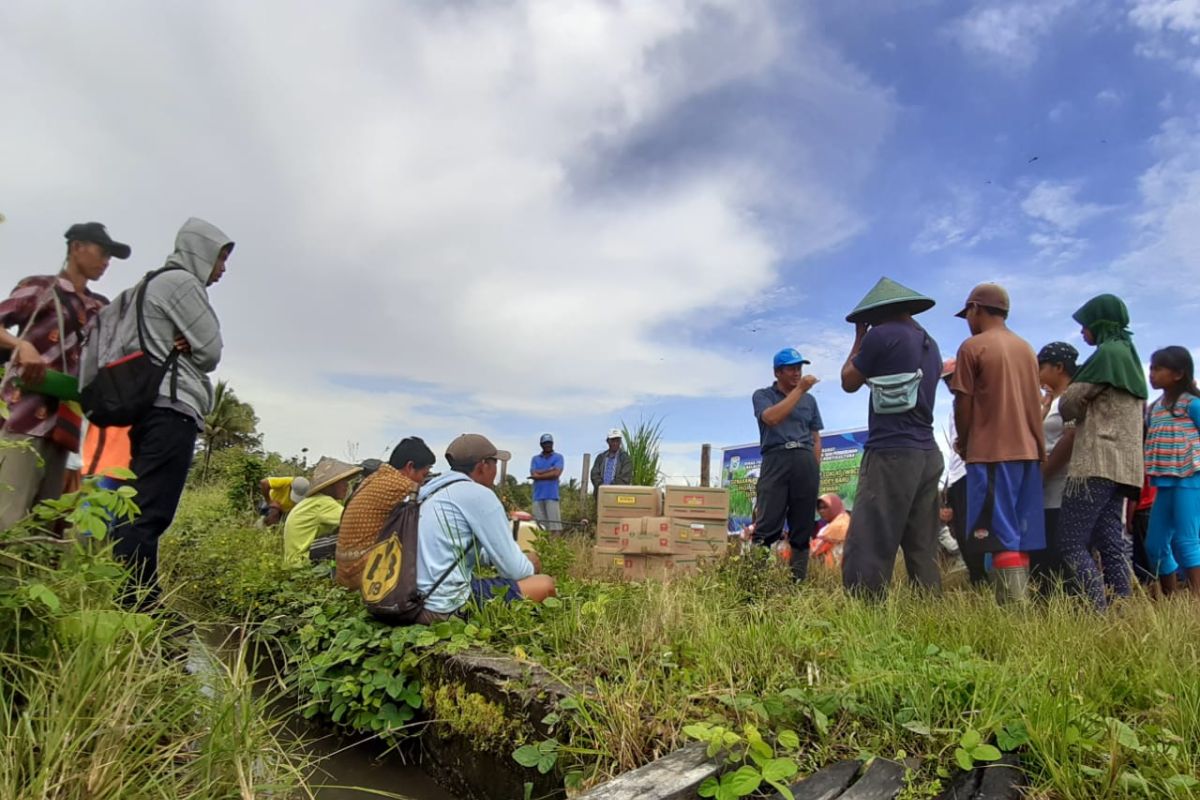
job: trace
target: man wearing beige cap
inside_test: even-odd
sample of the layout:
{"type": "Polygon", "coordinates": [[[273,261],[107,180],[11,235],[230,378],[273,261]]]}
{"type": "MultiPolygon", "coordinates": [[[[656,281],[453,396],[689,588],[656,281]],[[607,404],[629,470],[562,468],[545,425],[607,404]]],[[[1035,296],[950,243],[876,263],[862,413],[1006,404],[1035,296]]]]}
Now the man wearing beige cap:
{"type": "Polygon", "coordinates": [[[427,596],[418,623],[428,624],[461,614],[471,600],[480,604],[500,595],[506,603],[526,599],[539,602],[555,594],[555,579],[537,572],[540,565],[522,552],[513,537],[511,524],[493,489],[500,459],[509,459],[511,454],[497,449],[486,437],[478,434],[462,434],[449,445],[445,454],[451,470],[426,484],[420,489],[419,548],[417,567],[417,590],[427,596]],[[494,565],[499,578],[474,578],[475,567],[480,564],[494,565]]]}
{"type": "Polygon", "coordinates": [[[997,599],[1002,602],[1026,599],[1030,552],[1045,549],[1042,485],[1040,465],[1045,456],[1038,360],[1031,346],[1008,329],[1009,296],[998,284],[987,283],[974,287],[957,316],[966,320],[973,335],[960,346],[951,385],[955,398],[956,448],[967,464],[967,517],[965,549],[991,553],[997,588],[997,599]]]}

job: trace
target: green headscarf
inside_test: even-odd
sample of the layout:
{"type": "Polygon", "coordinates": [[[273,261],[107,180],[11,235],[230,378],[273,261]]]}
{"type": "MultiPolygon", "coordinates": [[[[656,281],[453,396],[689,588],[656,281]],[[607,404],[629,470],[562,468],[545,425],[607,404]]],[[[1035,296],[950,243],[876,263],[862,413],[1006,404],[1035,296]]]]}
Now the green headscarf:
{"type": "Polygon", "coordinates": [[[1132,341],[1132,333],[1128,330],[1129,318],[1127,307],[1121,299],[1111,294],[1102,294],[1090,300],[1074,313],[1073,319],[1090,331],[1096,343],[1096,350],[1074,375],[1073,381],[1110,385],[1141,399],[1149,397],[1142,365],[1132,341]]]}

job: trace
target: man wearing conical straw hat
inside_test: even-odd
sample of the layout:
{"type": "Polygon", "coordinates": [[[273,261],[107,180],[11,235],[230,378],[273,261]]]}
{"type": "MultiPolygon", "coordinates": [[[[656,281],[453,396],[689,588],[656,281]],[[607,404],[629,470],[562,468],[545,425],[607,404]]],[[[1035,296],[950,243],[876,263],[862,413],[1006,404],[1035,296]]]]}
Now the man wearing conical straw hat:
{"type": "Polygon", "coordinates": [[[284,529],[284,560],[287,565],[297,566],[306,563],[309,549],[317,538],[330,534],[339,527],[344,509],[342,504],[348,494],[350,479],[362,472],[362,466],[349,464],[332,458],[322,457],[315,467],[306,496],[287,516],[284,529]]]}
{"type": "Polygon", "coordinates": [[[882,598],[888,590],[898,549],[903,549],[908,579],[920,587],[940,589],[940,576],[937,565],[938,487],[945,463],[933,432],[933,408],[943,361],[937,343],[913,318],[933,306],[934,301],[884,276],[845,319],[856,326],[855,342],[841,372],[843,390],[853,394],[866,384],[870,389],[868,432],[854,507],[844,552],[843,580],[850,592],[882,598]]]}

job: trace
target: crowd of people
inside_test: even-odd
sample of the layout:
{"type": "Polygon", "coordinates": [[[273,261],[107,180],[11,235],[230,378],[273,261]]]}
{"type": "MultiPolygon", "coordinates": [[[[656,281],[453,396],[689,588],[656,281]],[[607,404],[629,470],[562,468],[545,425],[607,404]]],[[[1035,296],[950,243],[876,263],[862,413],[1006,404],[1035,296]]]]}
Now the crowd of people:
{"type": "Polygon", "coordinates": [[[775,382],[752,395],[763,457],[752,540],[765,546],[788,539],[794,576],[804,579],[811,551],[829,559],[840,545],[842,581],[851,593],[879,597],[887,592],[898,553],[902,553],[909,582],[926,589],[940,589],[939,523],[950,523],[972,582],[993,581],[1000,602],[1026,600],[1032,583],[1042,592],[1058,586],[1087,598],[1098,609],[1131,593],[1135,575],[1164,594],[1178,590],[1181,576],[1192,593],[1200,597],[1200,412],[1191,354],[1182,346],[1157,349],[1150,359],[1150,386],[1162,394],[1151,403],[1143,365],[1134,347],[1126,303],[1110,293],[1092,298],[1072,315],[1092,353],[1081,365],[1076,347],[1055,341],[1036,351],[1008,327],[1010,296],[992,282],[974,287],[958,314],[970,331],[953,358],[944,360],[937,344],[915,317],[935,306],[933,300],[884,277],[846,318],[855,326],[855,339],[840,375],[842,389],[850,394],[869,387],[868,430],[853,508],[844,532],[832,525],[842,503],[817,498],[822,420],[812,389],[818,378],[802,373],[808,361],[790,347],[774,356],[775,382]],[[953,392],[948,465],[934,434],[934,405],[939,379],[953,392]],[[814,533],[818,518],[831,533],[814,533]]]}
{"type": "MultiPolygon", "coordinates": [[[[854,342],[839,375],[844,392],[869,388],[867,439],[851,513],[836,495],[818,496],[822,419],[803,355],[789,347],[774,356],[774,382],[752,394],[762,453],[753,531],[757,545],[789,542],[792,574],[803,581],[811,556],[840,569],[847,591],[876,598],[886,593],[900,552],[910,581],[926,589],[940,588],[938,530],[949,523],[972,582],[992,581],[1002,602],[1025,599],[1030,587],[1062,586],[1104,609],[1112,597],[1128,596],[1136,579],[1174,593],[1182,581],[1200,597],[1200,409],[1191,354],[1181,346],[1161,347],[1150,359],[1150,394],[1122,300],[1108,293],[1093,297],[1073,315],[1092,354],[1080,364],[1076,347],[1057,341],[1035,350],[1008,327],[1010,296],[996,283],[974,287],[959,313],[970,333],[950,360],[915,318],[934,307],[934,300],[884,277],[845,319],[855,326],[854,342]],[[948,464],[934,433],[934,409],[939,380],[954,393],[948,464]]],[[[358,465],[322,458],[311,476],[267,478],[260,485],[264,523],[281,526],[284,561],[304,564],[315,541],[336,532],[336,582],[348,588],[360,587],[365,561],[391,511],[407,497],[422,503],[416,588],[426,597],[421,619],[428,622],[459,613],[472,598],[543,599],[554,594],[554,581],[515,542],[510,521],[493,489],[499,461],[511,458],[480,434],[463,434],[445,449],[448,472],[431,475],[437,458],[418,436],[401,440],[386,463],[358,465]],[[475,577],[479,564],[493,565],[497,578],[475,577]]],[[[120,294],[112,336],[124,358],[143,353],[164,368],[155,398],[126,429],[91,428],[84,451],[85,473],[106,475],[109,431],[131,472],[140,514],[113,526],[114,554],[128,564],[143,600],[155,601],[158,539],[172,522],[214,393],[209,376],[220,363],[223,339],[207,290],[222,277],[235,243],[215,226],[195,217],[182,225],[166,263],[120,294]]],[[[115,259],[127,259],[133,250],[91,221],[68,228],[65,264],[58,274],[26,277],[0,305],[0,347],[11,351],[0,394],[8,412],[0,438],[0,527],[13,526],[40,500],[58,497],[69,483],[68,460],[80,452],[85,428],[77,388],[83,346],[108,299],[89,289],[115,259]]],[[[559,481],[565,462],[546,433],[530,463],[534,515],[543,530],[561,531],[559,481]]],[[[592,486],[630,484],[633,464],[615,428],[590,469],[592,486]]]]}

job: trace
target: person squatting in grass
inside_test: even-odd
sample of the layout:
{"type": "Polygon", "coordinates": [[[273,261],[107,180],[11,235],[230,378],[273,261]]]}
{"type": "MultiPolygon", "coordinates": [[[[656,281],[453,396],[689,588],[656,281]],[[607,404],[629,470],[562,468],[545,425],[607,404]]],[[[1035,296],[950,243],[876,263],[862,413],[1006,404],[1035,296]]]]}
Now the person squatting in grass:
{"type": "Polygon", "coordinates": [[[431,624],[463,613],[465,606],[473,600],[480,605],[500,593],[505,603],[526,599],[538,603],[555,594],[555,580],[538,572],[541,566],[520,550],[513,537],[511,524],[503,507],[493,490],[500,458],[510,459],[510,453],[499,451],[484,435],[463,433],[448,446],[445,455],[452,471],[429,482],[420,489],[419,541],[417,571],[417,590],[427,597],[417,623],[431,624]],[[491,564],[498,572],[500,577],[488,578],[472,577],[478,564],[491,564]],[[436,583],[444,574],[446,578],[430,593],[436,583]]]}
{"type": "MultiPolygon", "coordinates": [[[[212,410],[213,390],[209,375],[219,364],[223,347],[219,321],[210,303],[207,290],[222,278],[235,243],[215,226],[201,219],[189,218],[177,233],[174,252],[166,259],[166,266],[177,267],[160,273],[145,286],[145,338],[148,355],[162,363],[173,348],[181,353],[174,366],[163,378],[154,407],[130,427],[131,468],[140,515],[113,528],[114,555],[132,568],[134,583],[148,592],[145,602],[153,602],[158,595],[157,562],[159,540],[174,518],[193,458],[197,436],[205,427],[205,416],[212,410]]],[[[137,314],[125,314],[116,333],[126,354],[140,350],[137,314]]]]}
{"type": "Polygon", "coordinates": [[[344,510],[343,504],[350,490],[350,480],[362,472],[362,467],[323,456],[315,467],[310,485],[303,500],[294,507],[285,520],[283,534],[283,561],[290,566],[300,566],[308,563],[310,549],[318,538],[331,534],[338,530],[344,510]]]}
{"type": "Polygon", "coordinates": [[[339,585],[356,591],[360,589],[362,573],[369,551],[376,543],[378,535],[396,506],[407,497],[416,493],[426,481],[436,460],[434,453],[421,438],[413,436],[401,440],[392,451],[387,463],[383,464],[363,481],[348,502],[342,517],[335,552],[336,569],[335,580],[339,585]]]}
{"type": "Polygon", "coordinates": [[[1150,362],[1150,385],[1163,394],[1149,406],[1149,424],[1145,444],[1146,471],[1157,492],[1145,541],[1146,555],[1151,568],[1158,578],[1164,595],[1177,590],[1177,573],[1182,568],[1186,573],[1188,587],[1194,596],[1200,597],[1200,394],[1195,381],[1193,360],[1186,347],[1170,346],[1154,352],[1150,362]]]}
{"type": "Polygon", "coordinates": [[[818,493],[822,422],[817,402],[809,392],[818,381],[814,375],[802,375],[802,366],[809,363],[794,348],[784,348],[773,357],[775,383],[754,392],[752,399],[753,411],[759,427],[762,458],[760,475],[757,484],[757,505],[752,542],[769,548],[782,539],[786,522],[791,550],[790,563],[795,580],[805,580],[807,574],[818,493]]]}
{"type": "Polygon", "coordinates": [[[1077,426],[1060,516],[1058,538],[1064,561],[1098,611],[1107,608],[1106,588],[1119,598],[1131,595],[1130,564],[1124,540],[1123,511],[1125,499],[1136,500],[1144,481],[1143,427],[1144,405],[1148,392],[1142,367],[1129,330],[1129,313],[1122,299],[1106,293],[1087,301],[1072,317],[1082,326],[1082,338],[1097,349],[1077,371],[1058,404],[1064,421],[1077,426]],[[1099,552],[1104,580],[1093,556],[1093,550],[1099,552]]]}
{"type": "Polygon", "coordinates": [[[938,487],[945,463],[933,433],[933,413],[937,387],[943,364],[937,343],[912,317],[933,307],[935,301],[883,277],[845,319],[857,327],[854,343],[841,371],[842,389],[850,394],[869,384],[868,432],[844,554],[843,581],[848,592],[873,597],[884,597],[890,584],[898,550],[902,549],[910,582],[926,589],[940,590],[941,578],[938,566],[938,487]]]}
{"type": "Polygon", "coordinates": [[[8,444],[0,452],[0,528],[5,530],[27,515],[36,502],[61,496],[68,455],[79,451],[81,415],[72,413],[65,402],[27,387],[41,385],[49,368],[77,378],[84,326],[109,300],[87,288],[89,283],[103,277],[112,257],[127,259],[131,253],[129,245],[114,241],[100,222],[73,224],[66,233],[67,251],[65,264],[59,274],[22,278],[7,299],[0,303],[0,347],[13,350],[9,367],[0,386],[0,397],[9,409],[0,437],[8,444]],[[18,335],[10,334],[8,327],[18,327],[18,335]]]}
{"type": "Polygon", "coordinates": [[[1061,396],[1069,386],[1077,369],[1078,351],[1067,342],[1051,342],[1038,351],[1039,379],[1042,387],[1043,429],[1046,457],[1042,465],[1043,494],[1046,546],[1043,550],[1031,552],[1030,574],[1040,591],[1046,592],[1055,584],[1065,583],[1068,577],[1057,535],[1061,505],[1067,477],[1067,469],[1073,449],[1075,430],[1074,424],[1064,422],[1060,410],[1061,396]]]}
{"type": "Polygon", "coordinates": [[[264,477],[259,484],[259,491],[263,501],[258,508],[264,525],[269,527],[279,524],[292,509],[304,499],[310,487],[309,480],[302,476],[264,477]]]}
{"type": "Polygon", "coordinates": [[[1010,304],[1007,292],[1000,285],[987,283],[974,287],[958,316],[966,320],[972,335],[959,348],[952,382],[959,451],[967,464],[967,547],[976,546],[992,554],[999,602],[1022,601],[1027,598],[1030,552],[1045,548],[1041,463],[1045,456],[1038,360],[1030,345],[1006,327],[1010,304]]]}

